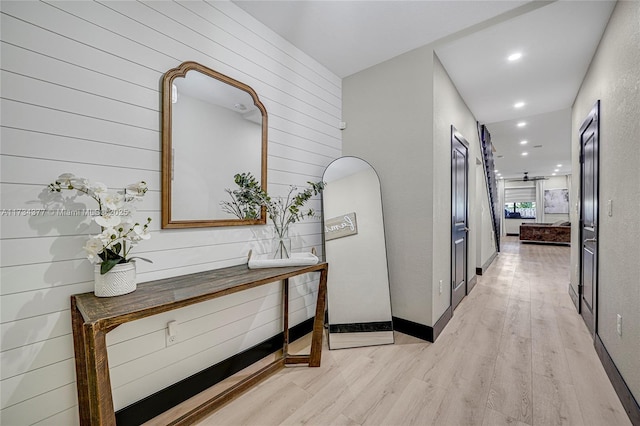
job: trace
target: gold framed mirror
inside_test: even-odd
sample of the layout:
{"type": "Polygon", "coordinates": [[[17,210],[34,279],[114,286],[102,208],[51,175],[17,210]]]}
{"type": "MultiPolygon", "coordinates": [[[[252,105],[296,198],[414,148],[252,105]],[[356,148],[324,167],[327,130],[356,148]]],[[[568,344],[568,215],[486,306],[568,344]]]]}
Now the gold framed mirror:
{"type": "Polygon", "coordinates": [[[238,219],[222,211],[220,202],[229,199],[225,189],[235,187],[234,174],[249,172],[260,178],[261,187],[266,190],[267,174],[267,112],[254,90],[247,85],[195,62],[188,61],[166,72],[163,77],[162,148],[162,228],[186,228],[266,224],[266,214],[263,210],[259,219],[238,219]]]}

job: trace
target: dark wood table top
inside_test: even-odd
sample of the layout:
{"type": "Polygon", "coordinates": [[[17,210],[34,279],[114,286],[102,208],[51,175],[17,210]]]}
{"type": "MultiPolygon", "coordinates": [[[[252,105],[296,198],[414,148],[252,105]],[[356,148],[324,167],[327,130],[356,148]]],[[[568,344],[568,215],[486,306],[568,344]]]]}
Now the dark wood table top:
{"type": "Polygon", "coordinates": [[[222,296],[306,273],[319,271],[326,268],[327,264],[323,262],[317,265],[251,269],[246,264],[146,282],[137,285],[137,290],[128,294],[112,297],[96,297],[93,292],[74,295],[76,305],[83,317],[85,324],[91,324],[101,329],[112,328],[124,323],[222,296]]]}

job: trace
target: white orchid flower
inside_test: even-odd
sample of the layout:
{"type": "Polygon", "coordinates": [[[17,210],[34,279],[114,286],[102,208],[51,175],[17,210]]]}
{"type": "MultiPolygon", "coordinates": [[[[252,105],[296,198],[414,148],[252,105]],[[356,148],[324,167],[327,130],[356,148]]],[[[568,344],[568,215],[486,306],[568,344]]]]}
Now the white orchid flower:
{"type": "Polygon", "coordinates": [[[98,202],[98,208],[94,211],[98,214],[92,218],[103,229],[100,234],[90,237],[83,247],[89,260],[94,263],[103,261],[100,256],[109,257],[109,260],[128,261],[127,257],[132,247],[141,241],[149,239],[150,235],[147,229],[151,219],[143,226],[139,225],[133,217],[137,210],[133,207],[134,201],[140,201],[147,191],[147,184],[143,181],[132,184],[120,191],[110,191],[104,183],[90,181],[82,177],[78,177],[71,173],[64,173],[59,176],[57,180],[48,185],[49,191],[59,193],[65,190],[75,190],[80,195],[86,195],[98,202]]]}
{"type": "Polygon", "coordinates": [[[140,196],[144,195],[147,191],[148,190],[146,182],[142,181],[136,183],[128,185],[126,189],[128,194],[130,194],[136,196],[140,196]]]}
{"type": "Polygon", "coordinates": [[[102,233],[98,236],[95,238],[100,238],[100,239],[105,247],[119,238],[119,233],[113,228],[105,228],[102,233]]]}
{"type": "Polygon", "coordinates": [[[150,239],[151,236],[148,230],[148,226],[142,226],[138,224],[136,224],[133,229],[135,236],[141,240],[146,240],[150,239]]]}
{"type": "Polygon", "coordinates": [[[95,182],[91,184],[87,183],[87,188],[91,191],[97,196],[99,197],[103,194],[107,194],[107,186],[103,183],[99,182],[95,182]]]}
{"type": "Polygon", "coordinates": [[[98,254],[103,251],[104,247],[100,236],[96,236],[89,239],[85,244],[83,248],[87,254],[87,258],[93,263],[94,263],[101,259],[99,258],[98,254]]]}
{"type": "Polygon", "coordinates": [[[71,186],[71,182],[75,177],[75,175],[71,173],[65,173],[60,175],[56,181],[60,186],[69,187],[71,186]]]}
{"type": "Polygon", "coordinates": [[[111,210],[116,210],[122,208],[124,205],[124,195],[114,192],[106,192],[100,196],[100,198],[105,207],[111,210]]]}
{"type": "Polygon", "coordinates": [[[58,179],[59,181],[68,180],[72,178],[75,178],[75,175],[72,173],[64,173],[60,175],[59,175],[58,179]]]}
{"type": "Polygon", "coordinates": [[[76,189],[82,189],[87,190],[90,185],[90,183],[87,178],[75,177],[71,179],[71,183],[74,187],[76,189]]]}
{"type": "Polygon", "coordinates": [[[122,220],[120,216],[106,213],[100,216],[96,216],[94,219],[97,224],[104,228],[113,228],[121,224],[122,220]]]}

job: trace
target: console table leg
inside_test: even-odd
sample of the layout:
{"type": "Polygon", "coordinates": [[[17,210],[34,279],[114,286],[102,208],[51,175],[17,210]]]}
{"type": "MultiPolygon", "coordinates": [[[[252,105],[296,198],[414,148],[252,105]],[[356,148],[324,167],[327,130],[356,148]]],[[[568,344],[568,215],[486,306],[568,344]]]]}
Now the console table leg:
{"type": "Polygon", "coordinates": [[[289,286],[289,278],[283,280],[283,331],[284,335],[283,350],[283,357],[287,357],[288,353],[289,339],[289,286]]]}
{"type": "Polygon", "coordinates": [[[112,426],[116,426],[115,414],[112,397],[106,345],[106,331],[96,329],[92,324],[84,324],[85,355],[88,387],[89,406],[91,418],[91,425],[112,426]]]}
{"type": "Polygon", "coordinates": [[[83,329],[83,318],[77,307],[75,296],[71,296],[71,312],[74,350],[78,399],[80,425],[90,425],[89,393],[85,350],[86,346],[83,329]]]}
{"type": "Polygon", "coordinates": [[[317,300],[312,336],[312,342],[309,360],[309,367],[319,367],[321,362],[322,343],[324,328],[324,321],[326,302],[328,266],[320,271],[320,275],[317,300]]]}

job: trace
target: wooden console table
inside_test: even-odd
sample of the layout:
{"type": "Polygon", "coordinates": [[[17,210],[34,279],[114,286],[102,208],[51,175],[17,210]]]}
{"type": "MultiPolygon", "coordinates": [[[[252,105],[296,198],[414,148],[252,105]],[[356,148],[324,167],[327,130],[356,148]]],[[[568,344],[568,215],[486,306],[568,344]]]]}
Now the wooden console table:
{"type": "Polygon", "coordinates": [[[97,297],[92,292],[70,296],[80,421],[80,425],[116,425],[111,388],[106,343],[106,334],[121,324],[277,281],[284,281],[283,292],[284,343],[282,356],[245,379],[175,420],[170,424],[181,425],[194,423],[269,375],[288,364],[307,364],[311,367],[320,366],[322,345],[323,326],[326,298],[327,263],[321,263],[317,265],[259,269],[248,269],[247,264],[138,284],[136,292],[106,299],[97,297]],[[309,355],[288,355],[288,306],[289,278],[311,272],[320,272],[319,285],[312,337],[311,351],[309,355]]]}

